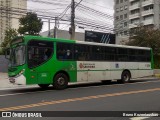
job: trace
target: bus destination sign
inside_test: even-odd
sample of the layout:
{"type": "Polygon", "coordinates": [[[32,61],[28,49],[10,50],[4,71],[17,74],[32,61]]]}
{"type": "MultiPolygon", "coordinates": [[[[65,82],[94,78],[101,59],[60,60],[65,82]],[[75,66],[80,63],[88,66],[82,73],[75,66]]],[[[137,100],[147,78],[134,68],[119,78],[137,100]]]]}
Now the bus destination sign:
{"type": "Polygon", "coordinates": [[[15,39],[10,43],[13,45],[18,43],[22,43],[23,41],[23,39],[21,38],[17,39],[15,39]]]}

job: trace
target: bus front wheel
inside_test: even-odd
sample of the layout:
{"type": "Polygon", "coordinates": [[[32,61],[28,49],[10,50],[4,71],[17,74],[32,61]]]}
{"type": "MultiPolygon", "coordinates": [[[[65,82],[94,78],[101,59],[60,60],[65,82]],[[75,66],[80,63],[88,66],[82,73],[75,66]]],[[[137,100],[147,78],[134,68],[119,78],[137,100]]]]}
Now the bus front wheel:
{"type": "Polygon", "coordinates": [[[66,74],[62,73],[58,73],[54,78],[53,85],[54,88],[58,90],[61,90],[67,88],[68,84],[68,78],[66,74]]]}
{"type": "Polygon", "coordinates": [[[122,75],[121,76],[121,80],[118,80],[118,83],[123,83],[130,82],[131,76],[130,72],[128,71],[123,71],[122,75]]]}

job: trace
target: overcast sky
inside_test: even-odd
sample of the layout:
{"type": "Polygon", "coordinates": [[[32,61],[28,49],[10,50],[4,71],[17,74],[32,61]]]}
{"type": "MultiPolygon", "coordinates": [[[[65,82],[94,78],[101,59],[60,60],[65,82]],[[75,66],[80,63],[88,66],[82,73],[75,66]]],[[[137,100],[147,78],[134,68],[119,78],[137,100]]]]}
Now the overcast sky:
{"type": "MultiPolygon", "coordinates": [[[[63,12],[66,7],[70,4],[71,0],[44,0],[44,2],[52,2],[56,4],[44,4],[36,2],[28,1],[28,9],[36,10],[40,11],[44,11],[42,10],[49,12],[54,15],[57,13],[59,13],[63,12]],[[63,5],[57,5],[57,3],[60,4],[65,4],[63,5]]],[[[113,12],[114,0],[84,0],[80,3],[82,4],[89,7],[93,8],[113,16],[113,12]]],[[[48,28],[48,24],[46,23],[44,23],[42,31],[46,31],[48,28]]],[[[54,26],[54,24],[51,24],[51,30],[54,26]]],[[[81,0],[76,0],[74,1],[78,2],[81,0]]],[[[108,21],[111,22],[108,24],[112,24],[112,22],[108,21]]],[[[77,13],[78,15],[78,11],[77,9],[77,13]]]]}

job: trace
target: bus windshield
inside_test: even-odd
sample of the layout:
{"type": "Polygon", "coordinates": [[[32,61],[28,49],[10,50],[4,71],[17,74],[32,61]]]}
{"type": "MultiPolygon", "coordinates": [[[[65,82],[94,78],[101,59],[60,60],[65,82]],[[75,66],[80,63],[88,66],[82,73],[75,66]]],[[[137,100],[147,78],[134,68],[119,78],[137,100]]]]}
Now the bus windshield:
{"type": "Polygon", "coordinates": [[[23,44],[22,46],[18,46],[14,48],[11,49],[10,62],[9,66],[12,67],[23,65],[25,62],[25,47],[23,44]]]}

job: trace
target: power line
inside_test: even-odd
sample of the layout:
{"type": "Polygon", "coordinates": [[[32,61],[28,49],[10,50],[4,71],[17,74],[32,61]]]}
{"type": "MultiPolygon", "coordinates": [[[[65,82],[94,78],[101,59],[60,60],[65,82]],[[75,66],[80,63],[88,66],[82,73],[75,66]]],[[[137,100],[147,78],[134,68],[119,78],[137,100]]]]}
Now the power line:
{"type": "Polygon", "coordinates": [[[75,8],[80,4],[83,0],[80,0],[75,6],[75,8]]]}
{"type": "Polygon", "coordinates": [[[59,20],[61,20],[69,9],[70,9],[71,4],[69,4],[65,10],[58,16],[59,20]],[[60,18],[60,16],[61,16],[61,17],[60,18]]]}
{"type": "Polygon", "coordinates": [[[100,5],[88,2],[89,1],[82,1],[96,6],[97,6],[107,9],[113,10],[113,9],[105,7],[105,6],[100,5]]]}
{"type": "MultiPolygon", "coordinates": [[[[76,19],[75,23],[79,26],[82,25],[82,26],[85,25],[86,27],[93,28],[97,28],[101,30],[109,30],[113,31],[113,28],[108,26],[107,24],[105,25],[105,22],[103,25],[102,22],[99,23],[93,20],[89,19],[81,18],[77,16],[76,19]],[[102,27],[105,26],[106,26],[107,27],[102,27]]],[[[26,9],[19,9],[15,8],[7,9],[4,7],[0,7],[0,10],[5,13],[7,11],[10,13],[8,14],[15,15],[25,15],[27,11],[26,9]]],[[[52,20],[56,19],[52,16],[54,15],[55,16],[57,16],[55,15],[59,13],[52,13],[54,14],[52,15],[48,13],[50,15],[44,14],[46,13],[42,14],[42,12],[38,11],[41,13],[38,13],[38,16],[43,19],[48,19],[50,18],[52,20]]],[[[65,13],[65,18],[61,19],[61,21],[63,21],[70,22],[70,18],[68,14],[67,16],[65,13]]],[[[96,12],[95,14],[97,14],[96,12]]]]}

